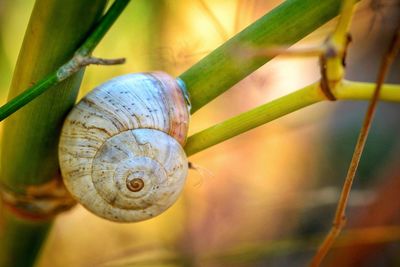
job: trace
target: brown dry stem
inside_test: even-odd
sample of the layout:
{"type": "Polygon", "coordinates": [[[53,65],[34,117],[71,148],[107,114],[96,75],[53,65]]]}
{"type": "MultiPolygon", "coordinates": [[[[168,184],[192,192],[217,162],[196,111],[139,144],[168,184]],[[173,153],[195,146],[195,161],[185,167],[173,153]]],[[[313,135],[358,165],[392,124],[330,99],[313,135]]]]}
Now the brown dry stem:
{"type": "Polygon", "coordinates": [[[58,69],[57,73],[57,77],[58,81],[63,81],[74,73],[78,72],[81,69],[89,65],[114,65],[121,64],[125,63],[125,58],[109,59],[98,58],[90,56],[83,56],[77,53],[74,57],[65,64],[58,69]]]}
{"type": "Polygon", "coordinates": [[[33,221],[51,220],[56,215],[73,207],[77,203],[70,195],[66,189],[60,177],[57,177],[44,184],[34,185],[27,186],[24,193],[19,193],[15,192],[9,188],[7,188],[3,185],[0,186],[0,198],[5,209],[6,208],[19,218],[24,218],[33,221]]]}
{"type": "Polygon", "coordinates": [[[396,32],[390,44],[390,46],[382,61],[377,80],[375,90],[368,107],[363,123],[353,154],[345,181],[342,190],[331,229],[320,246],[312,261],[310,266],[314,267],[318,267],[332,246],[335,240],[340,233],[345,224],[346,218],[345,213],[351,189],[357,169],[368,135],[374,115],[382,86],[389,69],[400,49],[400,26],[396,32]]]}

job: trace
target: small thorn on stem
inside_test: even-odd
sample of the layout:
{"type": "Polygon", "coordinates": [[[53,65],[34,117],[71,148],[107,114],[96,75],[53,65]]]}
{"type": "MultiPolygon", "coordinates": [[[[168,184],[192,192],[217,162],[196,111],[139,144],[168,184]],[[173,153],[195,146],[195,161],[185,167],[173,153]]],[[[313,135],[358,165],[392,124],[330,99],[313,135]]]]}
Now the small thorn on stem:
{"type": "Polygon", "coordinates": [[[124,58],[106,59],[102,58],[90,57],[86,57],[82,59],[82,66],[85,66],[93,64],[96,65],[113,65],[124,64],[126,61],[126,59],[124,58]]]}
{"type": "Polygon", "coordinates": [[[99,58],[88,56],[84,56],[77,54],[74,57],[65,64],[58,69],[57,74],[58,81],[61,81],[67,78],[72,75],[72,74],[77,72],[82,68],[92,64],[99,65],[112,65],[121,64],[125,63],[125,58],[107,59],[99,58]]]}

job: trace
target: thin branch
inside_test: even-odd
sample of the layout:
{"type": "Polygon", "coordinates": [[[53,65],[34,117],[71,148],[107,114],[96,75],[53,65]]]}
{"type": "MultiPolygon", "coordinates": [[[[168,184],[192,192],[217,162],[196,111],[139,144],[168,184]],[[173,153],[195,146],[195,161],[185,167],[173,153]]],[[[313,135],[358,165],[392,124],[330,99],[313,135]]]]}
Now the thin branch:
{"type": "MultiPolygon", "coordinates": [[[[333,93],[338,100],[370,100],[373,96],[376,85],[375,83],[361,82],[352,81],[344,80],[340,85],[333,89],[333,93]]],[[[392,102],[400,102],[400,84],[384,84],[380,93],[380,100],[392,102]]]]}
{"type": "Polygon", "coordinates": [[[92,58],[90,54],[101,40],[128,4],[130,0],[116,0],[105,15],[102,17],[94,31],[93,31],[82,45],[76,52],[73,58],[63,65],[58,69],[41,80],[8,102],[0,108],[0,122],[43,93],[54,85],[59,83],[89,64],[99,64],[103,65],[120,64],[125,61],[122,59],[112,59],[112,60],[92,58]]]}
{"type": "Polygon", "coordinates": [[[64,80],[80,70],[81,69],[89,65],[112,65],[121,64],[125,63],[125,58],[109,59],[97,58],[89,56],[82,56],[79,54],[75,54],[75,55],[72,59],[62,66],[57,70],[57,82],[60,82],[64,80]]]}
{"type": "Polygon", "coordinates": [[[193,135],[189,137],[185,146],[185,151],[188,156],[192,155],[205,149],[259,126],[309,105],[322,101],[324,98],[320,92],[318,82],[317,82],[295,92],[275,100],[220,123],[193,135]]]}
{"type": "Polygon", "coordinates": [[[353,155],[343,187],[341,195],[338,204],[333,224],[330,231],[319,248],[312,261],[310,266],[314,267],[318,267],[332,246],[335,240],[340,233],[345,224],[346,219],[345,212],[352,185],[363,151],[368,135],[374,115],[384,80],[392,63],[400,48],[400,26],[395,34],[393,39],[387,52],[383,59],[379,72],[374,93],[367,110],[365,117],[355,148],[353,155]]]}
{"type": "Polygon", "coordinates": [[[189,92],[191,99],[192,106],[191,113],[195,113],[199,109],[227,90],[271,59],[267,57],[255,57],[240,61],[237,57],[236,47],[248,47],[261,48],[289,46],[295,43],[337,15],[340,9],[341,0],[326,0],[322,1],[314,0],[292,0],[290,1],[285,1],[252,24],[233,37],[200,61],[191,67],[179,76],[185,83],[189,92]]]}
{"type": "MultiPolygon", "coordinates": [[[[323,92],[322,94],[318,81],[294,92],[253,109],[203,130],[189,137],[185,146],[185,153],[189,156],[236,136],[288,114],[316,103],[327,100],[323,92]]],[[[371,99],[376,84],[370,83],[353,82],[345,80],[334,89],[333,93],[338,100],[364,100],[371,99]]],[[[382,90],[381,99],[387,101],[400,102],[400,85],[388,84],[384,84],[382,90]]]]}
{"type": "Polygon", "coordinates": [[[128,4],[129,4],[130,0],[115,0],[115,1],[106,13],[101,19],[98,24],[93,31],[78,50],[77,49],[76,54],[83,56],[87,56],[91,54],[91,53],[114,23],[123,11],[128,4]]]}

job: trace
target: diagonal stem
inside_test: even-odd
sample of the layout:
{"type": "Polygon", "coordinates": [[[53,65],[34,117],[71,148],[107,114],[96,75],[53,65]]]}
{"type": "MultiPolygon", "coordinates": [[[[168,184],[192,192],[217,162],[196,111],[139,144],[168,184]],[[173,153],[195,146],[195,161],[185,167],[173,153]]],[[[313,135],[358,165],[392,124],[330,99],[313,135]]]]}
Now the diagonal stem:
{"type": "Polygon", "coordinates": [[[238,57],[238,49],[243,47],[257,49],[263,48],[288,46],[292,45],[334,17],[339,13],[341,0],[326,0],[322,1],[314,0],[289,0],[284,2],[223,44],[207,56],[184,72],[179,77],[185,83],[189,93],[192,106],[191,113],[194,113],[202,107],[227,90],[271,59],[268,57],[260,57],[256,56],[245,59],[238,57]]]}
{"type": "MultiPolygon", "coordinates": [[[[207,148],[217,144],[281,117],[298,110],[314,104],[328,99],[322,94],[318,81],[294,92],[248,111],[205,129],[189,137],[185,146],[185,151],[188,156],[195,154],[207,148]]],[[[371,83],[356,82],[345,80],[332,91],[336,99],[341,100],[367,100],[372,98],[375,84],[371,83]]],[[[390,84],[384,84],[381,93],[381,99],[387,101],[400,102],[400,85],[390,84]]]]}
{"type": "Polygon", "coordinates": [[[368,135],[372,122],[383,83],[391,65],[400,48],[400,26],[395,34],[388,50],[383,59],[379,72],[374,93],[369,104],[365,117],[355,148],[345,181],[344,183],[332,226],[330,231],[319,248],[312,261],[310,266],[314,267],[318,267],[332,246],[335,240],[340,233],[345,224],[346,219],[345,215],[345,211],[354,179],[363,151],[368,135]]]}
{"type": "Polygon", "coordinates": [[[90,64],[97,64],[106,65],[123,63],[122,59],[114,60],[95,59],[89,56],[90,54],[122,12],[129,2],[129,0],[116,0],[105,15],[102,18],[95,29],[86,40],[69,61],[56,70],[8,102],[4,105],[0,107],[0,122],[40,95],[50,88],[54,85],[59,83],[77,72],[82,68],[90,64]]]}

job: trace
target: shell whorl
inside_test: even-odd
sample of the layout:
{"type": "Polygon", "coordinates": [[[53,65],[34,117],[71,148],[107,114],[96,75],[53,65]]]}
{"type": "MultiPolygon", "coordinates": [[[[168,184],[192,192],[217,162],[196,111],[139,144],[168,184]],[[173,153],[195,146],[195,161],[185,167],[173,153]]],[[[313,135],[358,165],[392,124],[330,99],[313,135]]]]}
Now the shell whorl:
{"type": "Polygon", "coordinates": [[[187,136],[189,117],[189,113],[184,94],[174,78],[162,72],[130,74],[117,77],[97,87],[79,102],[67,117],[62,130],[59,147],[59,158],[63,178],[67,188],[78,201],[89,210],[102,217],[114,221],[127,222],[144,220],[155,216],[167,209],[175,202],[183,188],[188,168],[186,156],[182,148],[187,136]]]}

